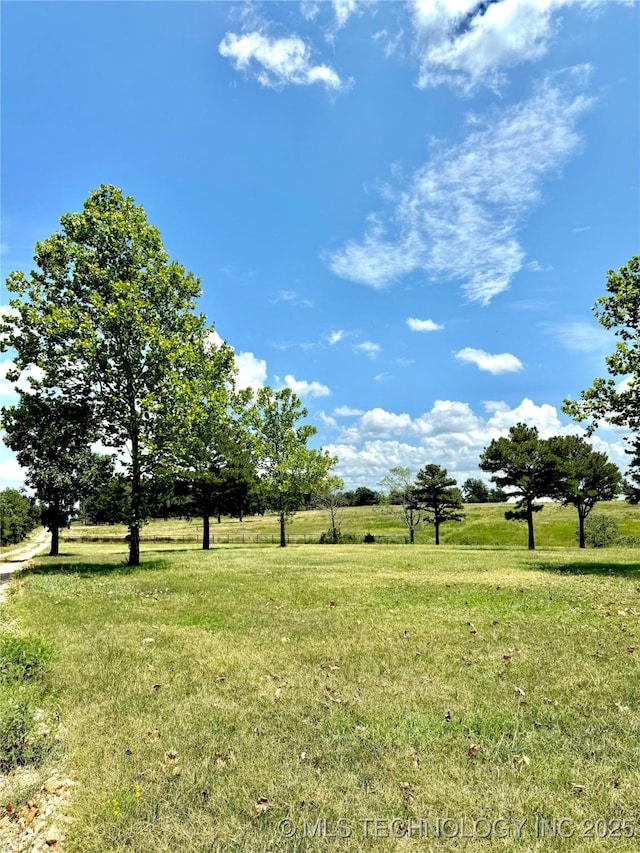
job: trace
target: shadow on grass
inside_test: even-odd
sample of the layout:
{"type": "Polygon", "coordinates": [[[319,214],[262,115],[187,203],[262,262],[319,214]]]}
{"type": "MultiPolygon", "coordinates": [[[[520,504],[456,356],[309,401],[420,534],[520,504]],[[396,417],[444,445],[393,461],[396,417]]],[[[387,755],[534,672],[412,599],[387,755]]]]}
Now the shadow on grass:
{"type": "MultiPolygon", "coordinates": [[[[156,559],[152,560],[143,560],[139,566],[130,566],[122,560],[84,562],[72,559],[68,562],[55,562],[30,565],[21,570],[17,570],[13,575],[17,578],[22,578],[34,575],[73,575],[83,577],[91,577],[115,574],[128,575],[166,569],[171,565],[165,560],[156,559]]],[[[72,555],[59,555],[58,558],[72,555]]]]}
{"type": "Polygon", "coordinates": [[[640,577],[640,563],[637,559],[633,562],[625,563],[608,561],[604,559],[596,562],[575,560],[562,563],[540,562],[531,566],[538,570],[570,575],[594,575],[628,577],[640,577]]]}

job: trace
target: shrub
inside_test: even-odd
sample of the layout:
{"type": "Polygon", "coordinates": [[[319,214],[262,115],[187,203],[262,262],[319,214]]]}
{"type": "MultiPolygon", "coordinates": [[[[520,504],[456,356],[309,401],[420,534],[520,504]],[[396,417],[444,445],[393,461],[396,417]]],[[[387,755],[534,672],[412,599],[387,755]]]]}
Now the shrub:
{"type": "Polygon", "coordinates": [[[367,544],[375,543],[376,539],[374,535],[369,532],[368,531],[363,538],[363,542],[367,544]]]}
{"type": "Polygon", "coordinates": [[[7,684],[23,682],[40,676],[46,672],[51,656],[51,648],[36,637],[19,637],[12,634],[5,634],[0,636],[0,684],[7,684]]]}
{"type": "Polygon", "coordinates": [[[620,536],[617,540],[615,544],[624,547],[630,547],[635,548],[640,547],[640,537],[629,535],[624,536],[620,536]]]}
{"type": "Polygon", "coordinates": [[[339,528],[333,527],[328,530],[322,533],[319,540],[319,544],[340,544],[343,540],[343,538],[339,528]]]}
{"type": "Polygon", "coordinates": [[[7,772],[17,767],[31,762],[36,763],[42,760],[51,748],[51,739],[48,730],[42,731],[36,725],[36,717],[30,700],[22,691],[16,692],[15,688],[11,688],[11,693],[4,687],[0,692],[0,772],[7,772]]]}
{"type": "Polygon", "coordinates": [[[596,548],[609,547],[616,544],[619,539],[618,525],[614,520],[603,515],[590,515],[585,521],[585,542],[586,546],[596,548]]]}

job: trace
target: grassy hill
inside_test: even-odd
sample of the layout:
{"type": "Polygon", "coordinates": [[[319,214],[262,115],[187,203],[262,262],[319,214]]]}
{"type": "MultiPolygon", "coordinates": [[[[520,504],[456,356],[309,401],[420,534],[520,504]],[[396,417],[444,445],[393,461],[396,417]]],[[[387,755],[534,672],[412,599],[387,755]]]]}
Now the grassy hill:
{"type": "MultiPolygon", "coordinates": [[[[466,504],[465,509],[466,516],[463,522],[444,524],[441,529],[441,543],[461,546],[526,547],[527,536],[525,522],[505,521],[504,514],[507,504],[466,504]]],[[[350,507],[339,510],[338,523],[343,533],[355,535],[359,542],[367,532],[381,539],[388,537],[399,542],[408,537],[396,507],[350,507]]],[[[571,547],[576,545],[577,512],[571,507],[562,507],[556,503],[545,503],[543,509],[535,517],[536,543],[538,547],[571,547]]],[[[212,543],[241,542],[252,544],[259,538],[261,542],[278,541],[279,529],[275,514],[247,517],[242,523],[224,516],[221,524],[211,523],[212,543]]],[[[320,510],[298,511],[287,527],[292,542],[314,541],[330,526],[329,512],[320,510]]],[[[185,541],[197,541],[201,534],[200,521],[196,517],[190,521],[177,519],[153,521],[142,530],[142,538],[175,537],[185,541]]],[[[640,506],[633,506],[621,501],[598,503],[592,514],[605,515],[617,522],[621,536],[640,536],[640,506]]],[[[124,537],[127,531],[123,525],[105,526],[83,526],[75,522],[62,538],[67,540],[83,536],[124,537]]],[[[424,524],[416,532],[416,543],[428,544],[434,541],[433,527],[424,524]]]]}

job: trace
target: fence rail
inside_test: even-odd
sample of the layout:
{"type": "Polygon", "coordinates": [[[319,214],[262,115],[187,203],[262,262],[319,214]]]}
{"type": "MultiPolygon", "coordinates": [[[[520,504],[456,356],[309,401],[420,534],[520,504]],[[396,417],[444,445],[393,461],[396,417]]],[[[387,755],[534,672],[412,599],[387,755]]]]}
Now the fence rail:
{"type": "MultiPolygon", "coordinates": [[[[210,544],[241,544],[246,545],[279,544],[280,540],[279,534],[210,534],[210,544]]],[[[86,543],[123,543],[129,540],[123,535],[81,536],[65,535],[61,534],[60,541],[86,543]]],[[[189,543],[201,543],[201,536],[191,534],[189,535],[165,536],[149,535],[140,537],[140,542],[170,543],[174,542],[189,543]]],[[[320,534],[293,534],[286,534],[286,544],[319,544],[320,534]]],[[[409,539],[405,536],[388,536],[376,535],[372,544],[409,544],[409,539]]],[[[343,544],[363,544],[365,534],[355,535],[343,544]]]]}

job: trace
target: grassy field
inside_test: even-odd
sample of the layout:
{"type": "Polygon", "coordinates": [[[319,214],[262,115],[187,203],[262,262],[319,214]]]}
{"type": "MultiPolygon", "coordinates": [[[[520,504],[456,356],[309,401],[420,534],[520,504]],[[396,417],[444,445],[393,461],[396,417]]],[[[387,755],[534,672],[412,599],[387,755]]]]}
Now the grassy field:
{"type": "MultiPolygon", "coordinates": [[[[505,521],[504,514],[507,504],[468,504],[464,509],[466,516],[464,522],[444,524],[441,529],[441,540],[443,544],[479,546],[526,546],[527,537],[526,524],[522,522],[505,521]]],[[[390,508],[374,507],[340,508],[338,522],[343,533],[352,533],[360,539],[368,532],[378,537],[391,537],[399,541],[409,536],[397,513],[390,508]]],[[[554,503],[547,503],[535,517],[536,541],[538,545],[546,547],[556,546],[569,547],[576,544],[577,515],[575,509],[562,507],[554,503]]],[[[245,539],[245,544],[251,544],[258,537],[272,537],[274,542],[279,542],[279,527],[277,515],[272,514],[248,517],[241,524],[237,519],[223,518],[221,525],[212,520],[211,529],[212,538],[222,543],[245,539]]],[[[621,501],[599,503],[592,513],[615,519],[619,526],[620,534],[640,536],[640,508],[621,501]]],[[[302,537],[316,538],[330,526],[329,513],[319,510],[299,511],[287,526],[287,531],[296,542],[302,537]]],[[[201,534],[201,523],[197,518],[190,521],[174,519],[167,522],[153,521],[142,529],[142,538],[170,536],[197,541],[201,534]]],[[[123,525],[105,526],[84,526],[74,523],[69,531],[63,531],[62,538],[67,540],[83,536],[124,537],[127,531],[123,525]]],[[[416,543],[431,543],[434,538],[433,528],[423,524],[416,532],[416,543]]]]}
{"type": "Polygon", "coordinates": [[[68,853],[214,853],[322,851],[427,851],[487,849],[487,834],[500,850],[637,850],[640,833],[640,680],[640,556],[632,550],[542,549],[532,554],[524,550],[374,546],[217,547],[206,553],[196,547],[146,546],[141,568],[126,569],[122,546],[66,544],[61,558],[41,560],[12,590],[3,613],[22,632],[40,636],[54,648],[52,703],[61,720],[63,770],[76,780],[68,853]]]}

